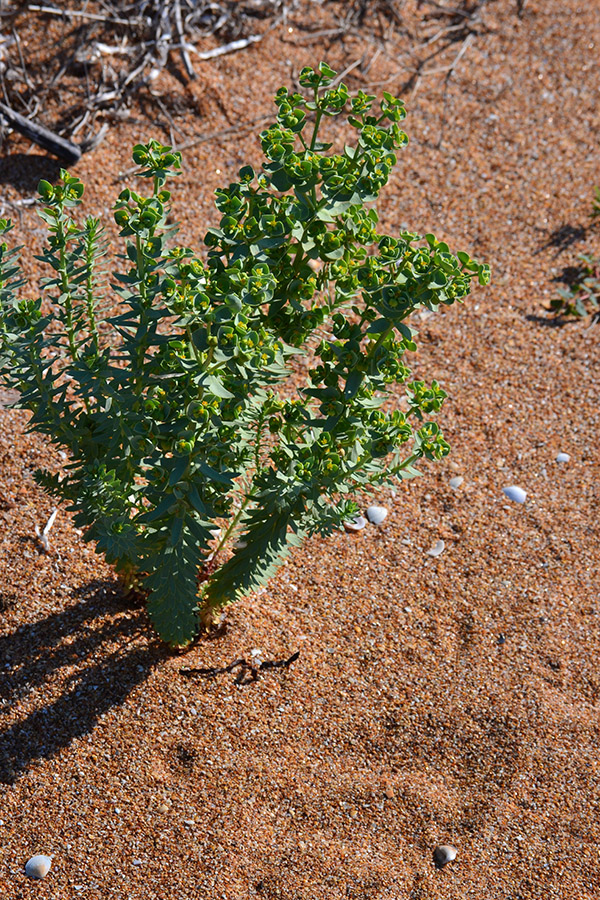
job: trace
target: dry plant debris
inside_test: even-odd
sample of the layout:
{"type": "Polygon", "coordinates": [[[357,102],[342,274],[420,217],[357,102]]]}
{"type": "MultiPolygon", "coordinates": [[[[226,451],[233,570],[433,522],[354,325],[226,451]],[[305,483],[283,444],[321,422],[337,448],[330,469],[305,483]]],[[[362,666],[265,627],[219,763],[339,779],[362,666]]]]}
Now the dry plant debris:
{"type": "Polygon", "coordinates": [[[182,78],[196,80],[201,63],[253,46],[273,30],[282,29],[305,47],[366,36],[371,47],[345,67],[338,77],[340,81],[358,68],[364,78],[380,54],[397,60],[397,71],[405,74],[402,90],[418,91],[424,78],[444,73],[446,87],[473,39],[489,29],[481,15],[491,0],[454,0],[444,3],[428,0],[350,0],[220,0],[138,0],[134,2],[88,2],[83,4],[73,1],[62,4],[15,2],[0,11],[0,127],[16,129],[68,162],[76,162],[76,153],[92,151],[105,136],[109,126],[130,114],[133,104],[156,106],[169,117],[157,80],[165,67],[183,66],[182,78]],[[452,57],[438,65],[433,62],[444,56],[448,48],[457,48],[452,57]],[[323,14],[335,27],[322,29],[323,14]]]}

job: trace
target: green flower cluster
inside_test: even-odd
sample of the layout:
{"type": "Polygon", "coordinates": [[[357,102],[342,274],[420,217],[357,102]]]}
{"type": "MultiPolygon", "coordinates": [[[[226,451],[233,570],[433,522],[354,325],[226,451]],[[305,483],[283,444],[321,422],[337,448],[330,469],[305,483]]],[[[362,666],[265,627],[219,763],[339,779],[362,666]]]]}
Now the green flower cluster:
{"type": "Polygon", "coordinates": [[[171,196],[164,183],[181,168],[179,153],[154,141],[134,147],[133,158],[153,187],[148,196],[126,188],[120,195],[113,213],[125,246],[125,271],[113,273],[111,288],[120,296],[120,313],[102,318],[100,301],[104,289],[99,263],[107,248],[101,227],[95,218],[78,225],[73,210],[81,203],[83,184],[63,171],[60,185],[39,184],[50,237],[43,258],[54,273],[44,286],[44,302],[20,299],[21,276],[14,251],[0,247],[0,370],[32,414],[32,426],[69,451],[71,461],[62,477],[38,472],[40,484],[68,502],[86,536],[123,574],[143,579],[150,614],[160,635],[171,644],[184,645],[222,606],[265,583],[291,548],[307,535],[330,533],[358,509],[351,496],[360,487],[415,476],[418,459],[440,459],[450,450],[436,424],[428,419],[439,411],[446,394],[438,384],[412,380],[406,355],[416,349],[415,333],[406,320],[419,306],[433,310],[466,297],[474,277],[487,284],[490,269],[428,234],[380,234],[374,204],[408,138],[399,126],[406,114],[402,102],[386,93],[375,112],[375,97],[361,92],[353,97],[326,64],[299,74],[306,96],[283,88],[276,94],[277,120],[259,135],[266,160],[260,172],[244,166],[237,181],[215,192],[220,221],[206,232],[204,259],[189,248],[172,246],[176,229],[168,224],[171,196]],[[320,137],[324,121],[344,114],[357,139],[337,153],[320,137]],[[404,411],[389,408],[397,385],[404,385],[404,411]],[[307,376],[293,380],[294,360],[307,359],[307,376]],[[215,551],[214,528],[225,525],[215,551]],[[215,553],[210,576],[203,574],[210,555],[215,553]]]}

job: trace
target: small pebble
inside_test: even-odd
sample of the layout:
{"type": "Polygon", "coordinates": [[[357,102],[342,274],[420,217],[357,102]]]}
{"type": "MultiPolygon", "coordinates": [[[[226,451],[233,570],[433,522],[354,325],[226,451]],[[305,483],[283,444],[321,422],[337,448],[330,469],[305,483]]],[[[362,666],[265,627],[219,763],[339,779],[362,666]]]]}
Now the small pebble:
{"type": "Polygon", "coordinates": [[[384,507],[376,506],[375,505],[369,507],[366,511],[366,515],[368,520],[373,524],[378,525],[382,524],[388,514],[388,510],[384,507]]]}
{"type": "Polygon", "coordinates": [[[43,879],[49,871],[51,867],[52,861],[51,857],[44,855],[35,855],[26,862],[25,869],[25,874],[29,877],[37,879],[43,879]]]}
{"type": "Polygon", "coordinates": [[[349,533],[355,533],[365,528],[367,521],[364,517],[360,516],[352,520],[344,521],[344,529],[349,533]]]}
{"type": "Polygon", "coordinates": [[[444,540],[439,539],[436,544],[427,551],[427,554],[432,557],[436,557],[440,556],[443,552],[445,548],[445,544],[444,540]]]}
{"type": "Polygon", "coordinates": [[[569,462],[570,460],[570,455],[567,453],[563,452],[559,452],[556,457],[556,462],[562,463],[563,462],[569,462]]]}
{"type": "Polygon", "coordinates": [[[515,502],[521,504],[525,502],[527,496],[525,491],[521,488],[517,486],[510,486],[502,489],[507,498],[515,502]]]}
{"type": "Polygon", "coordinates": [[[464,476],[456,476],[451,478],[449,483],[451,488],[456,491],[463,483],[464,481],[464,476]]]}
{"type": "Polygon", "coordinates": [[[435,848],[433,856],[435,865],[439,868],[443,868],[447,863],[453,861],[457,855],[457,849],[450,845],[440,845],[435,848]]]}

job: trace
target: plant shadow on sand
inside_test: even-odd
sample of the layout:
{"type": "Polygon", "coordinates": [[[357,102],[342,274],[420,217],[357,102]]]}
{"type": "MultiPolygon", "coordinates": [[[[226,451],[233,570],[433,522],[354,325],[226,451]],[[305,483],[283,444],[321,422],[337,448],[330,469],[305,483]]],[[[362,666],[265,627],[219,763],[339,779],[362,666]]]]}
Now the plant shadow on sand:
{"type": "Polygon", "coordinates": [[[554,229],[549,233],[546,241],[533,252],[534,257],[550,249],[556,250],[553,256],[554,260],[563,252],[586,239],[588,232],[588,228],[580,224],[573,225],[569,223],[563,223],[562,225],[554,229]]]}
{"type": "Polygon", "coordinates": [[[17,153],[8,153],[0,159],[0,184],[10,184],[24,196],[37,196],[37,187],[40,179],[45,179],[53,183],[58,180],[61,168],[67,168],[66,164],[49,155],[33,154],[17,153]]]}
{"type": "Polygon", "coordinates": [[[94,581],[75,592],[80,599],[76,604],[0,638],[0,696],[6,716],[31,694],[40,692],[43,702],[14,723],[0,730],[0,783],[11,784],[37,760],[50,758],[77,738],[90,733],[102,715],[112,708],[121,705],[136,686],[145,681],[153,668],[170,655],[170,650],[151,635],[144,611],[128,607],[118,586],[114,581],[94,581]],[[43,704],[44,686],[49,690],[60,669],[70,669],[66,681],[67,689],[59,697],[43,704]]]}

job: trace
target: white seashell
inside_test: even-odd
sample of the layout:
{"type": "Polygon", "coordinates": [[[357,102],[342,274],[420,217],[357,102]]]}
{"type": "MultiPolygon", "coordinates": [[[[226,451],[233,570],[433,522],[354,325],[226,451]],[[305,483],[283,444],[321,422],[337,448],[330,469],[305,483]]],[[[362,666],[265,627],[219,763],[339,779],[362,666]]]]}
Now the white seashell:
{"type": "Polygon", "coordinates": [[[562,463],[563,462],[569,462],[570,460],[570,455],[567,453],[563,452],[559,452],[556,457],[556,462],[562,463]]]}
{"type": "Polygon", "coordinates": [[[427,554],[432,557],[436,557],[440,556],[443,552],[445,548],[445,544],[444,540],[439,539],[436,544],[427,551],[427,554]]]}
{"type": "Polygon", "coordinates": [[[503,488],[503,492],[508,498],[514,502],[521,504],[525,502],[527,496],[525,491],[521,488],[517,486],[508,486],[510,487],[503,488]]]}
{"type": "Polygon", "coordinates": [[[29,877],[37,879],[43,879],[50,870],[52,862],[52,858],[45,855],[35,855],[26,862],[25,867],[25,874],[29,877]]]}
{"type": "Polygon", "coordinates": [[[374,505],[369,507],[366,511],[366,515],[368,520],[373,524],[379,525],[383,523],[388,514],[388,510],[384,507],[376,506],[374,505]]]}
{"type": "Polygon", "coordinates": [[[464,476],[456,476],[451,478],[449,483],[451,488],[454,490],[456,490],[461,486],[464,481],[464,476]]]}
{"type": "Polygon", "coordinates": [[[441,868],[450,862],[457,858],[457,849],[450,845],[440,845],[435,848],[433,856],[435,864],[439,868],[441,868]]]}
{"type": "Polygon", "coordinates": [[[364,517],[360,516],[352,520],[345,521],[343,524],[346,532],[351,533],[355,533],[365,528],[367,521],[364,517]]]}

